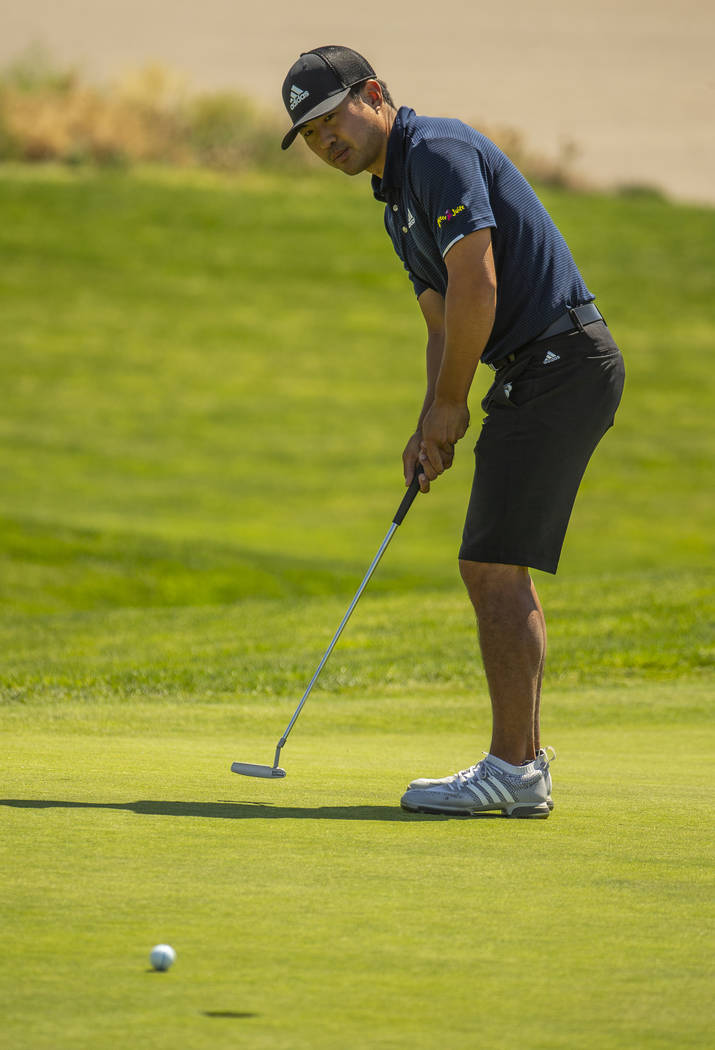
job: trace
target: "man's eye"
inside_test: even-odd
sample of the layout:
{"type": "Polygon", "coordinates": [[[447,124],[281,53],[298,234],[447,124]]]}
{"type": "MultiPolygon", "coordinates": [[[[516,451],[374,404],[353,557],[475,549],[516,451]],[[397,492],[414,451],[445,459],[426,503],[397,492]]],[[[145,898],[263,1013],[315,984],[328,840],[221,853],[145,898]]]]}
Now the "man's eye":
{"type": "Polygon", "coordinates": [[[308,138],[312,133],[311,129],[304,129],[302,133],[304,139],[308,139],[308,138]]]}

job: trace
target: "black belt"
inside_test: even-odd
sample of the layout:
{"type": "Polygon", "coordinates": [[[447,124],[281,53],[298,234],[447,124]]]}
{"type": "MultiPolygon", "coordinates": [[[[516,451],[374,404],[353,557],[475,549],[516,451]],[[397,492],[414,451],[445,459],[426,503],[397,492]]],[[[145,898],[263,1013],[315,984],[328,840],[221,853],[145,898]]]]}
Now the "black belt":
{"type": "MultiPolygon", "coordinates": [[[[582,330],[587,325],[599,320],[604,320],[602,315],[593,302],[585,305],[569,309],[533,340],[522,349],[526,349],[533,344],[559,335],[582,330]]],[[[494,372],[515,361],[521,350],[517,350],[494,362],[486,362],[494,372]]]]}

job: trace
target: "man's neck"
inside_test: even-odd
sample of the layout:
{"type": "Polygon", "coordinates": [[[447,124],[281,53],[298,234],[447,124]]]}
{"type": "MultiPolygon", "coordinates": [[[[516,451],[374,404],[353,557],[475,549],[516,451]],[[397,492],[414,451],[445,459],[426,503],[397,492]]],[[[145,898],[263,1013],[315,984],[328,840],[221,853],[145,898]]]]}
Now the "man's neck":
{"type": "Polygon", "coordinates": [[[385,167],[388,143],[392,129],[397,113],[396,109],[388,105],[384,105],[382,114],[383,116],[385,131],[381,151],[372,164],[366,169],[369,173],[382,179],[385,167]]]}

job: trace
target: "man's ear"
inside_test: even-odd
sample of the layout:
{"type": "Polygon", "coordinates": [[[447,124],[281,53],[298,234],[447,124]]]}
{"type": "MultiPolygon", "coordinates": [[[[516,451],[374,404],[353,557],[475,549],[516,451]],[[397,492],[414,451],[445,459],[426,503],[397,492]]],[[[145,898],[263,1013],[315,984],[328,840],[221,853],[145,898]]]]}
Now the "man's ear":
{"type": "Polygon", "coordinates": [[[364,85],[361,94],[363,101],[377,111],[384,103],[382,89],[379,83],[376,79],[369,79],[364,85]]]}

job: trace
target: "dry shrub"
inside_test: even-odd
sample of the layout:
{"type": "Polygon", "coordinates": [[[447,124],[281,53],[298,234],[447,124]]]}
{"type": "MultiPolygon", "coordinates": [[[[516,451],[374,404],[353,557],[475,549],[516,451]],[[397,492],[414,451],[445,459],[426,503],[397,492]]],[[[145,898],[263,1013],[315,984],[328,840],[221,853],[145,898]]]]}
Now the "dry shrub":
{"type": "MultiPolygon", "coordinates": [[[[105,88],[83,82],[76,70],[59,69],[41,48],[33,48],[0,74],[0,160],[53,161],[70,164],[129,165],[138,162],[154,162],[177,165],[194,165],[229,172],[250,168],[305,167],[310,164],[309,153],[298,148],[283,153],[278,146],[285,130],[284,123],[240,95],[226,91],[191,95],[186,79],[157,63],[131,73],[105,88]]],[[[531,179],[558,185],[577,185],[571,169],[575,154],[574,147],[566,144],[557,160],[548,160],[527,150],[522,135],[510,128],[494,127],[485,131],[531,179]]]]}
{"type": "Polygon", "coordinates": [[[476,121],[474,125],[496,143],[500,148],[525,175],[531,180],[554,186],[562,186],[574,189],[586,189],[586,182],[574,173],[574,165],[578,156],[578,148],[575,143],[566,141],[562,143],[558,156],[554,158],[539,154],[527,147],[522,133],[510,127],[500,126],[485,127],[482,122],[476,121]]]}
{"type": "MultiPolygon", "coordinates": [[[[130,74],[106,88],[83,83],[75,71],[55,70],[44,54],[34,52],[0,73],[0,160],[49,161],[72,164],[129,165],[136,162],[155,162],[180,165],[195,165],[229,171],[287,162],[278,145],[285,128],[276,118],[261,112],[253,103],[229,91],[191,97],[185,79],[157,63],[130,74]]],[[[300,164],[302,159],[295,150],[287,163],[300,164]]]]}
{"type": "Polygon", "coordinates": [[[189,109],[189,138],[196,162],[209,167],[224,170],[233,170],[247,166],[265,167],[277,162],[280,152],[278,147],[283,133],[274,122],[266,121],[254,105],[248,100],[229,93],[217,93],[202,96],[194,100],[189,109]]]}
{"type": "Polygon", "coordinates": [[[10,154],[17,159],[28,161],[54,160],[67,163],[90,161],[97,163],[126,163],[143,160],[182,160],[172,121],[165,114],[142,111],[121,99],[105,98],[95,90],[77,85],[62,95],[44,92],[25,93],[6,88],[0,95],[5,133],[10,143],[10,154]]]}

